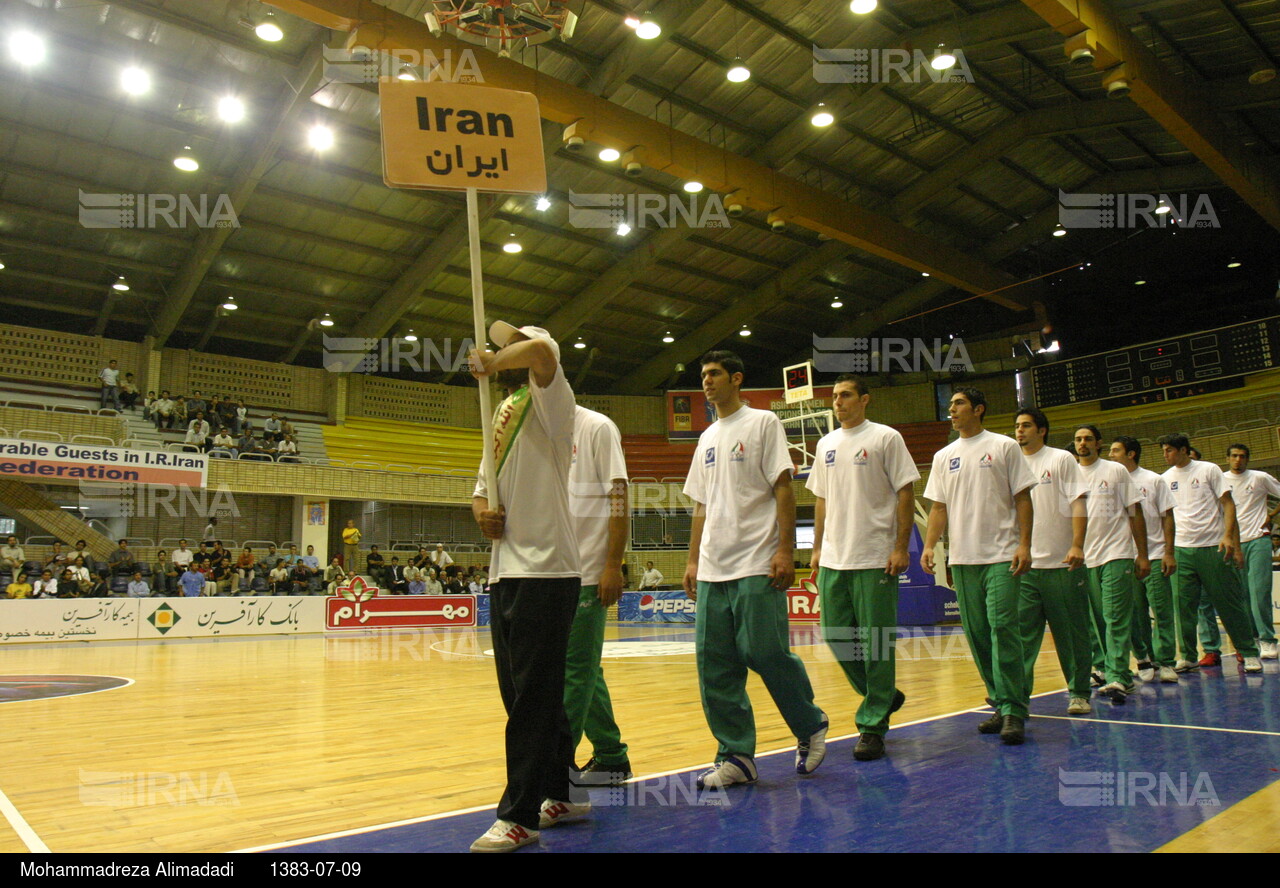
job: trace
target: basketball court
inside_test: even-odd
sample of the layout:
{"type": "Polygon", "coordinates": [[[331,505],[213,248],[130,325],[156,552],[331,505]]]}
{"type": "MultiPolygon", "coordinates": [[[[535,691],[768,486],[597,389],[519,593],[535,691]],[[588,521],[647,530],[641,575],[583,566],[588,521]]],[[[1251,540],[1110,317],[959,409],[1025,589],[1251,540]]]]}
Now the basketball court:
{"type": "MultiPolygon", "coordinates": [[[[1028,851],[1279,850],[1272,825],[1280,811],[1280,705],[1273,690],[1280,670],[1269,660],[1262,675],[1244,676],[1228,654],[1226,667],[1189,673],[1178,686],[1143,685],[1124,707],[1097,702],[1090,717],[1069,719],[1052,644],[1042,652],[1026,745],[1014,748],[976,733],[984,694],[961,633],[947,628],[915,630],[898,644],[899,686],[907,696],[880,762],[852,761],[857,700],[813,626],[792,628],[792,646],[808,667],[818,702],[831,716],[833,737],[825,764],[813,777],[797,778],[792,768],[793,741],[756,676],[748,681],[758,723],[760,780],[755,786],[698,792],[695,775],[715,754],[698,697],[691,626],[610,624],[604,666],[637,777],[625,787],[592,789],[592,819],[543,832],[538,851],[1028,851]]],[[[502,714],[485,628],[437,631],[25,645],[0,650],[4,711],[14,728],[0,772],[2,851],[149,853],[258,851],[330,853],[461,851],[490,824],[503,783],[502,714]]]]}

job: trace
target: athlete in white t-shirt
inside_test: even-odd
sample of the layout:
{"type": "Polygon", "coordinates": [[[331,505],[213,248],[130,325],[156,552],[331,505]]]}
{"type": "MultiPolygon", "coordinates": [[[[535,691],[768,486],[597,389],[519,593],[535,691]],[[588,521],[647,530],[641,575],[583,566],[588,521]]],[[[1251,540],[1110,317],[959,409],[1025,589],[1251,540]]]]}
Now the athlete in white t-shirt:
{"type": "Polygon", "coordinates": [[[1147,554],[1152,568],[1145,578],[1134,581],[1134,616],[1132,644],[1138,664],[1138,675],[1144,681],[1154,681],[1158,669],[1159,681],[1166,683],[1178,683],[1178,667],[1193,668],[1195,664],[1180,664],[1176,657],[1176,620],[1170,579],[1176,571],[1173,542],[1174,535],[1173,498],[1162,476],[1138,466],[1142,448],[1140,442],[1130,436],[1119,436],[1110,444],[1109,457],[1127,470],[1140,498],[1147,534],[1147,554]]]}
{"type": "Polygon", "coordinates": [[[1098,692],[1118,705],[1134,690],[1133,676],[1129,668],[1134,604],[1134,580],[1143,580],[1151,570],[1147,554],[1147,531],[1143,510],[1137,506],[1141,498],[1127,470],[1117,462],[1100,459],[1101,435],[1096,426],[1086,425],[1076,429],[1073,440],[1087,492],[1088,529],[1085,541],[1085,562],[1089,575],[1089,589],[1093,628],[1093,668],[1104,671],[1105,682],[1098,692]]]}
{"type": "Polygon", "coordinates": [[[609,417],[578,405],[575,412],[573,453],[569,478],[570,504],[581,555],[583,583],[569,640],[565,690],[565,705],[575,750],[584,733],[592,746],[592,757],[582,770],[583,782],[599,785],[617,785],[631,777],[627,745],[622,741],[601,667],[601,659],[607,609],[620,599],[623,583],[621,568],[629,531],[626,465],[619,430],[609,417]]]}
{"type": "MultiPolygon", "coordinates": [[[[1272,584],[1269,534],[1272,514],[1267,511],[1268,497],[1280,497],[1280,481],[1268,473],[1247,469],[1251,453],[1247,445],[1238,442],[1228,448],[1228,469],[1223,476],[1236,504],[1244,567],[1241,571],[1241,581],[1246,591],[1246,601],[1258,636],[1262,659],[1277,659],[1277,643],[1273,625],[1272,584]]],[[[1202,601],[1201,614],[1208,627],[1217,633],[1217,619],[1207,601],[1202,601]]]]}
{"type": "Polygon", "coordinates": [[[470,847],[472,851],[503,852],[537,841],[540,825],[550,811],[553,823],[584,816],[590,805],[572,803],[570,789],[573,749],[564,700],[567,643],[580,591],[581,566],[568,495],[568,478],[572,453],[575,402],[559,359],[559,347],[545,330],[495,322],[488,333],[500,352],[472,352],[473,374],[485,384],[494,373],[510,393],[495,413],[494,459],[500,507],[491,510],[486,478],[480,477],[473,496],[473,514],[486,538],[494,541],[491,559],[491,627],[499,686],[508,717],[506,729],[507,787],[498,806],[496,823],[470,847]]]}
{"type": "MultiPolygon", "coordinates": [[[[1201,594],[1207,595],[1243,660],[1246,673],[1262,670],[1253,622],[1247,611],[1244,591],[1236,568],[1243,566],[1235,502],[1220,469],[1212,463],[1190,459],[1188,439],[1183,434],[1170,434],[1159,439],[1168,469],[1163,475],[1174,499],[1176,576],[1174,595],[1178,618],[1180,656],[1183,661],[1196,662],[1196,621],[1201,594]]],[[[1220,657],[1207,654],[1201,666],[1220,666],[1220,657]]]]}
{"type": "Polygon", "coordinates": [[[1003,742],[1012,746],[1024,743],[1026,715],[1024,651],[1019,626],[1020,578],[1031,566],[1033,507],[1029,491],[1036,482],[1012,438],[985,431],[982,426],[986,408],[985,398],[977,389],[961,388],[952,395],[949,408],[952,426],[961,436],[935,455],[924,494],[932,502],[920,565],[929,573],[935,573],[935,548],[944,532],[950,527],[949,565],[953,574],[963,629],[996,714],[979,724],[981,734],[999,733],[1003,742]]]}
{"type": "Polygon", "coordinates": [[[853,687],[864,698],[856,716],[860,739],[854,751],[855,760],[868,761],[882,757],[889,718],[906,700],[895,684],[895,651],[899,576],[909,567],[908,545],[914,522],[913,484],[920,476],[898,430],[865,419],[870,396],[865,382],[851,375],[839,376],[833,385],[833,411],[841,426],[817,442],[814,464],[806,485],[815,495],[815,538],[812,561],[818,580],[823,640],[828,644],[853,687]]]}
{"type": "Polygon", "coordinates": [[[748,668],[757,671],[791,731],[798,739],[795,767],[800,774],[811,774],[824,758],[828,717],[813,703],[813,691],[803,662],[789,650],[787,592],[794,580],[794,539],[795,503],[792,485],[793,466],[781,422],[774,413],[746,407],[740,397],[744,369],[740,358],[728,351],[711,351],[700,359],[705,399],[716,408],[717,419],[700,437],[683,492],[695,501],[689,558],[682,582],[686,594],[697,601],[696,654],[704,713],[719,744],[714,767],[697,778],[701,787],[718,787],[755,781],[755,724],[745,684],[748,668]]]}
{"type": "Polygon", "coordinates": [[[1089,675],[1091,662],[1088,629],[1088,593],[1083,548],[1087,525],[1083,484],[1075,459],[1063,449],[1046,446],[1050,421],[1035,407],[1021,407],[1015,418],[1015,436],[1028,468],[1037,481],[1030,491],[1035,517],[1031,544],[1032,568],[1021,578],[1019,620],[1026,667],[1025,699],[1028,704],[1034,689],[1034,667],[1043,643],[1046,623],[1052,631],[1057,657],[1068,685],[1069,701],[1067,715],[1087,715],[1091,712],[1089,675]]]}

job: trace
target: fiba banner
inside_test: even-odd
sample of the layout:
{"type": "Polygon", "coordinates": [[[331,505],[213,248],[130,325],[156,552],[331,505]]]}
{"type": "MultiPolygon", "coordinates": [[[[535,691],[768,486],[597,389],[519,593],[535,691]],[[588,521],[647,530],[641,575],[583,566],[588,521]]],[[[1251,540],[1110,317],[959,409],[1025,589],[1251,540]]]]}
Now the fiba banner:
{"type": "Polygon", "coordinates": [[[624,592],[618,604],[618,620],[624,622],[661,622],[690,623],[695,621],[696,613],[696,603],[688,598],[682,590],[672,591],[638,592],[624,592]]]}
{"type": "Polygon", "coordinates": [[[35,481],[101,482],[117,484],[130,483],[202,488],[206,486],[208,456],[195,453],[176,453],[101,446],[9,439],[0,439],[0,475],[35,481]]]}

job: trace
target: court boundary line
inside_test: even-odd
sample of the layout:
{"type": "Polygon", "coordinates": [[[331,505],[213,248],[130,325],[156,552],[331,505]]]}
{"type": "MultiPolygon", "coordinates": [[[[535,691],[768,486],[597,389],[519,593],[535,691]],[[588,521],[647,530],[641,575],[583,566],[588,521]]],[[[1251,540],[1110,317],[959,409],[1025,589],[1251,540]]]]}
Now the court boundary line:
{"type": "Polygon", "coordinates": [[[52,853],[50,849],[25,819],[4,792],[0,789],[0,810],[4,815],[9,824],[26,846],[30,853],[52,853]]]}
{"type": "Polygon", "coordinates": [[[1038,719],[1042,718],[1080,722],[1087,722],[1111,725],[1129,725],[1196,730],[1269,736],[1280,736],[1280,732],[1237,729],[1205,726],[1174,724],[1141,722],[1122,720],[1108,720],[1077,716],[1058,716],[1033,714],[1031,718],[1038,719]]]}
{"type": "MultiPolygon", "coordinates": [[[[258,853],[292,847],[299,845],[364,834],[384,829],[390,829],[486,811],[495,810],[495,804],[477,806],[413,818],[356,828],[276,843],[232,850],[224,853],[236,854],[258,853]]],[[[708,767],[712,764],[708,762],[630,778],[626,783],[642,783],[647,780],[689,772],[708,767]]],[[[985,704],[900,724],[893,727],[901,728],[960,716],[989,708],[985,704]]],[[[787,753],[794,753],[794,745],[757,754],[755,759],[787,753]]],[[[827,739],[827,743],[851,739],[860,735],[856,732],[827,739]]],[[[1065,693],[1065,688],[1032,695],[1032,699],[1051,695],[1065,693]]]]}
{"type": "MultiPolygon", "coordinates": [[[[123,689],[134,685],[137,680],[123,676],[107,675],[105,677],[117,679],[127,682],[124,684],[109,688],[102,688],[70,694],[63,694],[46,697],[37,697],[13,700],[0,700],[0,705],[6,705],[15,703],[36,702],[83,696],[123,689]]],[[[47,677],[64,677],[83,676],[87,673],[47,673],[47,677]]],[[[0,681],[17,679],[18,675],[0,675],[0,681]]]]}

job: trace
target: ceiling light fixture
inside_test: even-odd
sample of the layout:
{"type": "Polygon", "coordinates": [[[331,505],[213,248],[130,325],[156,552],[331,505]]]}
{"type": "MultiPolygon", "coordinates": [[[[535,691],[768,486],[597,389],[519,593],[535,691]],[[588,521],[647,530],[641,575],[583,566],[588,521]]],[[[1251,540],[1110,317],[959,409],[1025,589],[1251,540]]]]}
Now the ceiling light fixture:
{"type": "Polygon", "coordinates": [[[126,93],[136,96],[142,95],[148,92],[151,86],[150,74],[137,66],[130,66],[121,72],[120,86],[126,93]]]}
{"type": "Polygon", "coordinates": [[[1157,214],[1163,215],[1171,212],[1171,208],[1167,202],[1162,197],[1154,211],[1157,214]]]}
{"type": "Polygon", "coordinates": [[[410,65],[406,64],[401,67],[397,75],[397,80],[404,81],[417,81],[419,78],[416,72],[410,65]]]}
{"type": "Polygon", "coordinates": [[[613,148],[603,148],[598,155],[599,159],[604,162],[616,162],[621,156],[621,152],[613,148]]]}
{"type": "Polygon", "coordinates": [[[242,100],[233,96],[225,96],[218,100],[217,109],[218,116],[223,122],[232,123],[240,122],[245,116],[245,106],[242,100]]]}
{"type": "Polygon", "coordinates": [[[1231,269],[1240,267],[1242,264],[1238,259],[1232,258],[1227,264],[1227,268],[1231,269]]]}
{"type": "Polygon", "coordinates": [[[405,336],[403,337],[405,341],[412,342],[418,341],[418,337],[414,332],[413,328],[410,328],[405,336]]]}
{"type": "Polygon", "coordinates": [[[850,4],[850,11],[859,15],[865,15],[874,11],[878,5],[877,0],[853,0],[850,4]]]}
{"type": "Polygon", "coordinates": [[[743,325],[742,329],[738,331],[740,336],[744,337],[748,337],[752,335],[752,331],[746,326],[748,325],[743,325]]]}
{"type": "Polygon", "coordinates": [[[124,276],[120,275],[112,286],[112,289],[121,292],[127,292],[130,288],[124,276]]]}
{"type": "Polygon", "coordinates": [[[516,237],[513,232],[510,236],[512,239],[504,243],[502,247],[503,251],[509,254],[516,254],[522,252],[522,247],[520,243],[514,239],[516,237]]]}
{"type": "Polygon", "coordinates": [[[577,341],[574,342],[573,347],[576,349],[582,349],[586,348],[586,343],[582,341],[582,337],[578,337],[577,341]]]}
{"type": "Polygon", "coordinates": [[[684,191],[691,194],[695,194],[701,192],[704,187],[700,181],[694,180],[689,180],[684,183],[683,188],[684,191]]]}
{"type": "Polygon", "coordinates": [[[616,232],[618,236],[626,236],[630,234],[632,230],[631,226],[625,222],[620,222],[617,228],[616,232]]]}
{"type": "Polygon", "coordinates": [[[222,308],[229,311],[235,311],[239,307],[235,301],[235,297],[231,294],[222,304],[222,308]]]}
{"type": "Polygon", "coordinates": [[[940,43],[933,57],[930,61],[930,66],[936,70],[942,71],[953,67],[956,63],[956,56],[947,48],[945,44],[940,43]]]}
{"type": "Polygon", "coordinates": [[[324,313],[319,321],[320,326],[326,327],[330,327],[334,326],[334,322],[329,313],[324,313]]]}
{"type": "Polygon", "coordinates": [[[929,272],[921,272],[921,276],[924,277],[929,277],[931,276],[929,272]]]}
{"type": "Polygon", "coordinates": [[[636,27],[636,34],[640,39],[649,40],[657,38],[662,33],[660,25],[646,13],[638,23],[636,27]]]}
{"type": "Polygon", "coordinates": [[[831,125],[834,121],[834,116],[827,108],[824,103],[819,103],[811,117],[811,124],[816,127],[825,127],[831,125]]]}
{"type": "Polygon", "coordinates": [[[261,39],[267,42],[278,42],[283,38],[284,34],[278,23],[274,13],[269,11],[264,18],[255,28],[255,34],[261,39]]]}
{"type": "Polygon", "coordinates": [[[325,151],[333,147],[335,141],[333,132],[329,127],[319,124],[311,127],[308,133],[308,143],[313,150],[318,151],[325,151]]]}
{"type": "Polygon", "coordinates": [[[667,331],[662,338],[662,342],[669,344],[675,341],[670,331],[667,331]]]}
{"type": "Polygon", "coordinates": [[[10,36],[8,43],[10,53],[12,57],[19,65],[26,66],[37,65],[43,61],[47,52],[45,41],[34,33],[27,31],[18,31],[10,36]]]}
{"type": "Polygon", "coordinates": [[[1138,279],[1133,283],[1137,286],[1145,285],[1148,282],[1144,279],[1138,279]]]}
{"type": "Polygon", "coordinates": [[[747,81],[751,75],[749,68],[742,64],[740,59],[735,58],[735,65],[726,72],[726,77],[730,82],[739,83],[747,81]]]}
{"type": "Polygon", "coordinates": [[[830,305],[834,309],[838,309],[843,307],[843,302],[837,298],[836,300],[832,301],[830,305]]]}
{"type": "Polygon", "coordinates": [[[195,157],[191,154],[191,150],[190,146],[184,146],[183,150],[173,161],[174,166],[180,170],[187,172],[193,172],[199,169],[199,164],[195,157]]]}
{"type": "Polygon", "coordinates": [[[1063,226],[1059,222],[1051,234],[1055,237],[1060,237],[1064,236],[1068,233],[1063,226]]]}
{"type": "Polygon", "coordinates": [[[551,207],[551,202],[549,198],[544,195],[538,198],[535,205],[536,211],[545,212],[551,207]]]}

